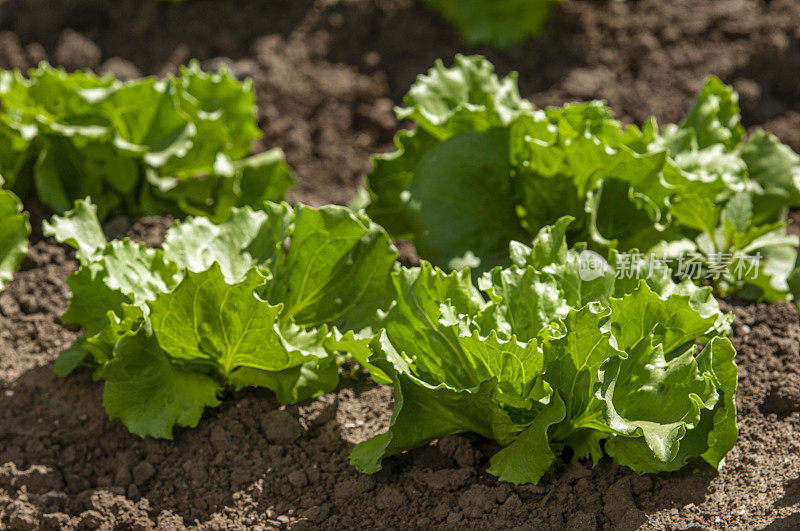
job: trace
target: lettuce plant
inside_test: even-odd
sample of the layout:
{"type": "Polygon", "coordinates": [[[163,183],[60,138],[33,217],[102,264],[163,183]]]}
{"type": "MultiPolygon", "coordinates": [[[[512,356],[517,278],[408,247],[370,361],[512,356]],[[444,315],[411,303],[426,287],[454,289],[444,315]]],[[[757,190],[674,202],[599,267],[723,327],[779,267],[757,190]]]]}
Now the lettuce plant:
{"type": "Polygon", "coordinates": [[[369,194],[367,212],[396,238],[413,239],[421,256],[448,270],[471,266],[477,273],[508,262],[508,241],[525,240],[566,214],[575,218],[566,235],[570,242],[588,241],[590,248],[606,255],[610,249],[656,255],[671,263],[678,274],[685,273],[684,257],[689,256],[722,294],[736,293],[749,298],[776,301],[788,298],[787,279],[793,268],[798,238],[786,235],[787,208],[800,205],[800,157],[771,134],[758,130],[748,137],[741,125],[736,93],[715,78],[709,78],[685,120],[659,128],[653,118],[641,126],[622,126],[603,102],[595,101],[537,110],[519,95],[515,74],[499,80],[491,64],[483,58],[458,56],[450,69],[438,62],[426,76],[420,76],[405,98],[405,107],[397,109],[398,118],[414,120],[416,128],[397,135],[395,152],[378,156],[367,179],[369,194]]]}
{"type": "Polygon", "coordinates": [[[17,270],[22,260],[27,253],[28,239],[30,232],[30,226],[27,213],[22,211],[22,206],[17,197],[10,192],[2,189],[2,178],[0,178],[0,290],[2,290],[5,283],[10,281],[13,277],[13,273],[17,270]]]}
{"type": "Polygon", "coordinates": [[[215,73],[203,73],[196,62],[181,69],[180,75],[162,80],[149,78],[123,83],[107,76],[99,77],[89,72],[67,73],[44,63],[24,77],[18,72],[0,72],[0,167],[7,186],[24,200],[35,192],[42,202],[60,214],[70,209],[74,201],[90,196],[101,220],[111,215],[203,215],[222,222],[234,206],[259,208],[266,201],[280,201],[294,180],[279,149],[251,157],[252,142],[261,134],[256,123],[253,82],[238,83],[225,69],[215,73]]]}
{"type": "Polygon", "coordinates": [[[476,290],[467,270],[447,274],[429,264],[393,273],[396,301],[385,317],[384,331],[370,342],[367,350],[352,349],[376,379],[394,386],[394,411],[388,431],[356,446],[349,459],[361,471],[371,473],[380,469],[385,458],[450,434],[474,433],[496,441],[504,447],[491,459],[488,471],[505,481],[536,484],[566,447],[571,449],[575,458],[591,458],[595,465],[604,452],[616,462],[641,473],[677,470],[695,458],[720,468],[737,437],[735,398],[737,378],[733,347],[727,337],[731,318],[721,313],[709,287],[699,289],[689,282],[674,284],[667,269],[642,262],[638,265],[640,280],[619,277],[614,250],[607,262],[581,247],[568,250],[565,235],[569,217],[541,231],[531,246],[512,244],[513,266],[484,273],[476,290]]]}
{"type": "Polygon", "coordinates": [[[103,402],[110,419],[120,419],[135,435],[172,438],[173,427],[195,427],[206,407],[215,407],[225,389],[257,385],[273,390],[282,403],[295,402],[331,391],[338,385],[338,341],[360,341],[369,336],[379,310],[390,303],[390,273],[398,255],[382,228],[342,207],[330,206],[319,209],[268,203],[260,210],[233,207],[229,219],[219,225],[199,216],[170,227],[162,249],[150,249],[126,239],[107,242],[99,225],[94,204],[79,200],[72,211],[45,224],[45,233],[75,248],[82,267],[67,280],[73,296],[63,322],[83,326],[87,333],[57,359],[56,372],[64,376],[83,363],[93,367],[95,378],[105,381],[103,402]]]}
{"type": "Polygon", "coordinates": [[[468,44],[488,44],[502,48],[522,41],[528,37],[538,35],[551,10],[558,0],[425,0],[432,8],[440,12],[444,18],[454,25],[468,44]]]}

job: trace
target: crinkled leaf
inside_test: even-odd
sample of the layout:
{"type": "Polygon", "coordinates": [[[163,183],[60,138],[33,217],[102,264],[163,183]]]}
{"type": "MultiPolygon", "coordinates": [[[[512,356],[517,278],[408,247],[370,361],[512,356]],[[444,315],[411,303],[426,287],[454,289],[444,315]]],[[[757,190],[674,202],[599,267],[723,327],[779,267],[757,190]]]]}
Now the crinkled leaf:
{"type": "MultiPolygon", "coordinates": [[[[419,124],[415,131],[401,131],[394,140],[398,149],[388,154],[373,158],[374,170],[366,177],[371,199],[367,212],[395,238],[413,238],[418,230],[442,230],[424,220],[422,229],[417,215],[412,211],[419,208],[419,201],[414,202],[412,194],[408,189],[412,184],[417,168],[427,153],[444,141],[465,133],[485,133],[490,127],[507,127],[517,115],[532,108],[528,102],[520,97],[515,73],[501,80],[495,74],[493,65],[480,56],[468,57],[457,55],[454,66],[448,68],[440,61],[425,75],[419,77],[405,98],[406,107],[397,109],[398,119],[414,119],[419,124]]],[[[461,172],[447,183],[467,188],[450,188],[444,198],[455,190],[459,192],[459,199],[469,199],[474,204],[476,194],[470,195],[472,185],[485,186],[468,164],[448,159],[458,148],[450,147],[432,163],[431,177],[449,177],[448,172],[454,169],[461,172]]],[[[473,166],[491,164],[496,169],[505,165],[504,156],[499,152],[492,154],[488,145],[470,162],[473,166]]],[[[426,187],[428,195],[422,200],[430,202],[430,193],[437,193],[436,182],[429,182],[426,187]]],[[[504,175],[492,175],[492,180],[506,190],[504,175]]],[[[513,207],[493,204],[493,209],[508,210],[513,207]]],[[[466,149],[470,140],[462,140],[456,145],[466,149]]],[[[445,225],[453,229],[459,226],[450,219],[445,225]]],[[[458,215],[461,210],[450,208],[449,215],[458,215]]],[[[505,193],[501,190],[490,190],[493,196],[505,193]]],[[[480,143],[473,135],[470,145],[480,143]]]]}
{"type": "Polygon", "coordinates": [[[114,348],[120,339],[130,332],[138,330],[146,318],[142,307],[126,303],[122,303],[117,309],[107,311],[104,326],[95,334],[79,338],[81,349],[88,355],[92,356],[94,362],[101,366],[113,358],[114,348]]]}
{"type": "Polygon", "coordinates": [[[398,118],[414,120],[426,131],[441,141],[467,131],[484,131],[494,126],[507,126],[521,112],[531,109],[531,105],[519,95],[516,72],[501,80],[497,76],[493,65],[483,57],[456,55],[453,67],[446,67],[439,59],[426,75],[420,75],[403,100],[407,107],[397,110],[398,118]]]}
{"type": "Polygon", "coordinates": [[[174,426],[183,427],[193,427],[197,425],[205,408],[219,405],[217,395],[220,390],[219,384],[204,373],[188,369],[170,360],[146,326],[134,334],[123,337],[116,345],[114,359],[102,370],[106,381],[103,398],[103,403],[110,419],[120,419],[131,432],[142,437],[154,437],[172,439],[174,426]]]}
{"type": "Polygon", "coordinates": [[[213,146],[215,150],[227,153],[232,159],[239,159],[247,156],[251,152],[253,140],[262,136],[253,118],[255,114],[255,93],[253,81],[249,79],[241,83],[231,76],[230,72],[223,66],[218,72],[202,72],[197,61],[193,61],[190,65],[182,67],[177,84],[181,109],[192,117],[197,124],[200,142],[207,138],[213,138],[212,134],[203,134],[204,129],[220,132],[225,144],[221,146],[213,146]]]}
{"type": "Polygon", "coordinates": [[[301,326],[318,326],[324,323],[332,323],[350,329],[358,330],[372,326],[378,310],[387,306],[390,301],[390,287],[389,274],[398,255],[383,229],[365,218],[359,218],[345,207],[327,206],[318,210],[299,206],[296,211],[288,252],[279,247],[278,259],[272,268],[275,281],[268,286],[267,299],[271,302],[284,304],[282,320],[292,319],[301,326]]]}
{"type": "Polygon", "coordinates": [[[114,128],[116,144],[126,150],[142,154],[146,164],[155,167],[163,166],[173,158],[181,158],[193,146],[192,139],[197,133],[197,127],[185,116],[178,112],[178,102],[174,95],[175,88],[171,82],[151,78],[134,83],[127,83],[108,93],[99,103],[101,115],[108,116],[114,128]]]}
{"type": "MultiPolygon", "coordinates": [[[[148,304],[154,334],[163,350],[173,359],[212,365],[226,379],[241,366],[266,371],[281,371],[311,361],[308,352],[293,347],[282,336],[279,330],[279,316],[281,309],[257,298],[254,292],[265,280],[254,268],[241,280],[232,286],[226,282],[217,264],[202,273],[188,272],[179,286],[172,292],[160,294],[156,299],[148,304]]],[[[327,331],[320,329],[321,339],[327,331]]]]}
{"type": "Polygon", "coordinates": [[[506,269],[497,268],[481,280],[481,285],[486,287],[489,294],[496,302],[485,309],[478,321],[482,330],[495,330],[507,337],[514,335],[525,341],[535,337],[553,321],[565,315],[569,308],[561,290],[549,275],[545,275],[531,267],[521,268],[513,267],[506,269]]]}
{"type": "Polygon", "coordinates": [[[413,180],[416,168],[425,153],[441,143],[434,137],[419,128],[412,131],[400,131],[395,139],[396,150],[390,153],[373,157],[373,169],[366,177],[370,200],[366,210],[370,217],[380,224],[396,239],[413,237],[414,229],[413,214],[409,207],[410,195],[406,190],[413,180]]]}
{"type": "Polygon", "coordinates": [[[598,381],[598,369],[611,356],[621,354],[612,343],[613,339],[611,333],[601,330],[602,325],[611,312],[595,302],[580,309],[571,310],[563,321],[565,330],[562,334],[547,341],[543,345],[547,381],[554,389],[558,389],[565,402],[565,406],[570,422],[570,429],[576,430],[603,428],[600,424],[601,405],[594,397],[594,389],[598,381]]]}
{"type": "Polygon", "coordinates": [[[728,340],[716,338],[696,358],[692,358],[694,347],[667,362],[656,348],[641,349],[639,353],[652,358],[649,363],[642,365],[639,374],[629,373],[636,363],[636,358],[610,360],[601,372],[602,386],[598,393],[606,396],[610,425],[621,432],[606,443],[606,451],[621,464],[631,467],[639,473],[668,471],[680,469],[689,458],[701,457],[715,468],[720,467],[726,454],[736,441],[738,430],[736,426],[734,397],[737,383],[736,368],[733,362],[734,351],[728,340]],[[632,439],[629,435],[642,435],[632,439]]]}
{"type": "Polygon", "coordinates": [[[636,263],[648,281],[615,278],[621,264],[614,252],[597,277],[581,278],[580,251],[566,247],[565,232],[570,221],[567,217],[555,227],[542,230],[532,246],[513,245],[514,267],[482,276],[480,286],[490,300],[478,298],[467,271],[447,275],[424,262],[418,269],[404,269],[394,274],[396,302],[382,321],[386,331],[367,345],[353,337],[340,338],[338,347],[351,353],[383,382],[390,378],[395,392],[395,411],[388,431],[356,446],[350,460],[363,472],[379,471],[383,459],[449,434],[471,432],[492,438],[505,447],[492,460],[488,471],[515,483],[538,482],[564,447],[571,447],[575,459],[591,458],[597,464],[604,449],[618,462],[643,472],[678,469],[690,458],[699,457],[718,467],[736,437],[734,394],[737,374],[729,341],[719,336],[729,332],[730,319],[722,314],[708,287],[700,289],[688,282],[673,284],[667,271],[636,263]],[[597,299],[582,302],[580,284],[599,281],[594,288],[597,299]]]}
{"type": "MultiPolygon", "coordinates": [[[[601,386],[598,394],[606,401],[606,417],[610,427],[622,436],[642,436],[657,461],[670,462],[677,454],[680,439],[685,435],[687,430],[697,427],[700,420],[700,408],[710,409],[716,404],[718,394],[710,376],[699,371],[694,355],[695,345],[668,360],[661,345],[654,346],[646,340],[627,351],[628,359],[613,358],[606,363],[600,373],[601,386]]],[[[605,449],[612,457],[616,457],[616,448],[612,446],[605,449]]]]}
{"type": "MultiPolygon", "coordinates": [[[[22,211],[22,207],[16,196],[10,192],[0,188],[0,292],[3,288],[5,283],[12,280],[14,272],[18,269],[20,264],[27,253],[28,245],[27,239],[30,232],[30,225],[28,219],[28,214],[22,211]]],[[[0,177],[0,187],[4,183],[0,177]]]]}
{"type": "Polygon", "coordinates": [[[267,265],[273,260],[287,233],[287,228],[293,216],[290,208],[286,205],[271,204],[265,207],[267,211],[252,210],[248,208],[234,209],[229,219],[222,223],[216,224],[205,218],[194,218],[186,222],[176,222],[167,232],[163,247],[166,258],[193,272],[197,273],[207,270],[214,262],[218,263],[226,279],[231,282],[241,279],[253,265],[267,265]]]}
{"type": "Polygon", "coordinates": [[[117,290],[130,298],[133,304],[140,305],[146,301],[153,300],[158,294],[172,290],[180,281],[183,275],[177,264],[166,259],[160,249],[148,249],[143,243],[135,243],[129,240],[111,240],[104,251],[102,259],[102,267],[107,276],[105,280],[106,285],[113,290],[117,290]]]}
{"type": "Polygon", "coordinates": [[[371,342],[372,353],[367,366],[375,367],[392,378],[395,388],[395,412],[389,432],[357,446],[350,459],[362,471],[377,471],[383,458],[420,445],[445,435],[464,432],[475,432],[508,444],[518,430],[514,423],[521,410],[538,407],[549,400],[550,390],[540,380],[543,358],[536,342],[520,343],[514,338],[503,340],[493,331],[482,337],[477,330],[465,330],[458,318],[464,311],[473,313],[483,304],[465,272],[446,275],[427,264],[418,269],[406,269],[394,276],[399,299],[386,318],[386,332],[371,342]]]}
{"type": "Polygon", "coordinates": [[[107,243],[105,236],[98,220],[96,207],[89,198],[74,202],[73,209],[67,212],[62,216],[53,216],[50,221],[44,220],[43,225],[43,235],[53,237],[59,242],[70,246],[76,249],[76,256],[83,263],[99,259],[107,243]]]}
{"type": "Polygon", "coordinates": [[[425,0],[431,7],[442,13],[444,18],[453,23],[468,44],[489,44],[503,49],[528,37],[538,35],[550,14],[551,10],[558,0],[425,0]]]}
{"type": "MultiPolygon", "coordinates": [[[[800,205],[800,157],[767,132],[745,135],[735,92],[715,78],[709,78],[690,112],[680,124],[669,124],[659,130],[653,118],[640,126],[622,126],[605,103],[594,101],[536,111],[520,98],[514,76],[500,80],[484,57],[458,57],[449,69],[439,62],[413,85],[398,116],[416,121],[416,130],[398,135],[396,152],[377,158],[368,182],[370,204],[365,208],[397,238],[413,240],[421,257],[443,267],[456,269],[469,266],[482,272],[507,261],[506,246],[513,239],[523,241],[567,215],[574,219],[565,232],[569,243],[588,242],[586,249],[620,265],[629,253],[643,253],[633,261],[662,260],[681,275],[680,264],[690,257],[701,265],[695,280],[710,279],[717,292],[770,301],[787,298],[788,246],[768,245],[771,253],[758,278],[735,277],[726,266],[718,267],[719,257],[735,254],[787,221],[787,208],[800,205]]],[[[511,246],[511,259],[518,264],[520,248],[511,246]]]]}
{"type": "Polygon", "coordinates": [[[715,325],[715,316],[701,316],[692,305],[690,296],[684,295],[675,295],[666,300],[660,297],[650,289],[646,283],[642,281],[636,291],[626,297],[610,300],[611,317],[609,326],[616,339],[618,349],[625,351],[637,345],[645,337],[653,333],[658,344],[662,344],[666,355],[688,344],[693,344],[696,338],[701,337],[715,325]]]}
{"type": "Polygon", "coordinates": [[[722,144],[729,148],[735,146],[744,136],[745,132],[743,127],[740,123],[741,119],[737,94],[715,77],[711,76],[707,80],[693,107],[681,123],[675,128],[671,128],[667,135],[670,139],[672,151],[681,151],[684,145],[678,143],[687,143],[696,149],[702,149],[715,144],[722,144]]]}
{"type": "Polygon", "coordinates": [[[453,273],[446,275],[441,271],[423,263],[420,268],[404,269],[393,277],[396,294],[396,300],[383,325],[398,352],[414,357],[420,375],[429,375],[433,380],[447,383],[453,387],[462,389],[476,385],[478,380],[473,367],[463,362],[458,336],[458,326],[440,323],[442,302],[447,304],[454,315],[475,313],[484,304],[479,293],[474,288],[467,273],[453,273]]]}
{"type": "Polygon", "coordinates": [[[468,432],[478,433],[485,436],[508,442],[514,433],[515,429],[507,414],[491,399],[498,380],[489,379],[471,389],[454,389],[445,385],[433,386],[416,378],[397,361],[393,365],[389,360],[400,357],[383,334],[372,342],[379,359],[370,360],[385,372],[393,374],[394,396],[394,414],[388,431],[356,446],[350,456],[350,462],[363,472],[373,473],[381,469],[383,459],[403,451],[421,446],[446,435],[468,432]]]}
{"type": "Polygon", "coordinates": [[[365,336],[356,334],[352,331],[348,331],[342,334],[338,329],[334,328],[331,335],[326,338],[325,345],[326,349],[332,352],[340,352],[345,353],[367,370],[374,381],[383,384],[392,384],[392,378],[375,365],[368,362],[372,352],[369,346],[374,336],[368,335],[365,336]]]}
{"type": "Polygon", "coordinates": [[[106,316],[109,311],[115,312],[125,303],[130,302],[131,298],[121,291],[108,286],[108,274],[98,263],[90,266],[84,266],[70,276],[67,280],[67,284],[72,293],[69,309],[60,317],[64,323],[78,325],[84,327],[90,336],[98,333],[106,326],[107,320],[106,316]]]}
{"type": "Polygon", "coordinates": [[[492,457],[487,472],[496,476],[502,481],[506,481],[516,484],[537,483],[544,474],[551,466],[556,459],[556,455],[551,446],[550,439],[548,432],[551,426],[564,420],[566,412],[563,400],[556,394],[549,405],[538,414],[530,426],[520,433],[515,440],[492,457]]]}

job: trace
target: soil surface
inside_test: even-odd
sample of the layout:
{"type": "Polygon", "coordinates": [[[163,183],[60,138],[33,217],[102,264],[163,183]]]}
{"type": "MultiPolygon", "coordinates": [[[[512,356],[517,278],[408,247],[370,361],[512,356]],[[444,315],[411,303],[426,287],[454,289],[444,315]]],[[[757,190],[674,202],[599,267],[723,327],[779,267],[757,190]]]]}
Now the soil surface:
{"type": "MultiPolygon", "coordinates": [[[[345,382],[338,393],[283,409],[268,392],[255,389],[229,395],[221,407],[206,414],[198,429],[178,431],[174,441],[143,440],[129,434],[121,424],[108,421],[101,406],[101,387],[87,372],[61,379],[52,373],[52,361],[81,331],[59,323],[70,297],[64,279],[77,266],[70,251],[39,238],[19,273],[0,296],[0,528],[246,528],[438,527],[453,528],[800,528],[800,320],[792,305],[724,304],[736,317],[734,342],[738,350],[740,438],[721,474],[705,468],[643,478],[604,459],[596,468],[562,459],[537,486],[517,487],[499,482],[484,472],[495,445],[453,436],[391,460],[376,476],[359,475],[346,461],[351,446],[385,429],[391,414],[391,391],[363,379],[345,382]]],[[[794,0],[644,0],[627,3],[565,0],[541,37],[503,52],[465,47],[451,28],[417,2],[406,0],[197,0],[173,6],[134,0],[0,0],[0,68],[27,68],[45,59],[70,69],[91,68],[129,79],[144,74],[166,75],[194,56],[208,68],[225,62],[237,76],[255,78],[262,138],[255,151],[282,146],[301,181],[291,199],[316,205],[347,202],[370,164],[369,154],[389,149],[398,124],[391,113],[410,83],[439,57],[448,61],[457,52],[488,54],[502,73],[519,69],[521,91],[539,106],[592,98],[606,98],[623,120],[640,122],[652,114],[662,122],[679,120],[707,75],[713,73],[740,90],[745,125],[765,127],[800,151],[800,4],[794,0]]],[[[145,219],[115,227],[156,245],[170,220],[145,219]]]]}

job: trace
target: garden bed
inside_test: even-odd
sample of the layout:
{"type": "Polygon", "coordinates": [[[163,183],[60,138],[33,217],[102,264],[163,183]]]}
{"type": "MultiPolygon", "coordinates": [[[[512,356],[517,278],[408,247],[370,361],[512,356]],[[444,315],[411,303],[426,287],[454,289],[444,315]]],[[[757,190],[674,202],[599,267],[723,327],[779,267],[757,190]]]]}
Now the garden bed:
{"type": "MultiPolygon", "coordinates": [[[[739,374],[739,440],[720,475],[701,467],[659,476],[640,476],[605,459],[596,467],[564,458],[535,486],[515,487],[484,472],[496,445],[454,436],[387,461],[382,471],[372,477],[360,474],[346,462],[352,445],[385,430],[390,418],[391,391],[364,378],[346,381],[337,393],[282,409],[267,390],[248,390],[228,396],[222,407],[207,412],[197,430],[178,430],[174,441],[142,440],[107,418],[101,404],[101,386],[85,371],[63,379],[54,375],[51,362],[80,332],[59,322],[70,293],[63,280],[78,266],[70,250],[38,237],[20,271],[0,296],[0,527],[36,529],[40,526],[195,527],[417,527],[538,528],[734,527],[794,529],[800,525],[800,322],[791,304],[756,305],[724,300],[724,309],[733,312],[739,374]]],[[[800,6],[792,0],[754,1],[646,1],[619,3],[564,1],[540,38],[505,52],[464,48],[454,31],[419,4],[404,0],[196,1],[179,5],[159,5],[137,0],[3,1],[0,9],[0,68],[28,67],[45,58],[70,68],[91,67],[123,77],[169,73],[192,57],[211,64],[227,62],[236,75],[254,77],[263,139],[256,150],[280,146],[299,176],[291,199],[311,204],[347,203],[370,165],[369,154],[387,150],[399,126],[391,110],[415,77],[440,57],[448,62],[456,52],[479,52],[489,56],[501,72],[519,70],[522,94],[539,106],[603,97],[624,121],[639,122],[654,114],[663,123],[683,117],[707,74],[716,74],[739,90],[745,126],[766,128],[800,151],[800,6]]],[[[114,230],[158,246],[169,219],[116,220],[114,230]]],[[[34,231],[46,212],[30,204],[34,231]]]]}

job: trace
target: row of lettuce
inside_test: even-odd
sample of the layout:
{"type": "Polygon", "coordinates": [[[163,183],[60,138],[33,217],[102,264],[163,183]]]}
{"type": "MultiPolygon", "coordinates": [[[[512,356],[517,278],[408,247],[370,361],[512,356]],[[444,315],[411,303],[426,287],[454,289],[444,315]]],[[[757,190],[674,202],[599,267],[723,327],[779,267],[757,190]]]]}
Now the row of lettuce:
{"type": "Polygon", "coordinates": [[[737,377],[729,316],[721,311],[712,292],[770,301],[789,299],[797,242],[786,233],[788,207],[800,205],[800,158],[773,136],[759,130],[748,137],[740,124],[736,95],[716,79],[709,79],[685,121],[659,129],[654,122],[623,128],[601,101],[537,110],[520,97],[514,75],[501,80],[483,57],[458,57],[451,69],[438,64],[415,83],[397,114],[417,126],[398,135],[396,152],[376,157],[365,189],[350,208],[293,206],[280,202],[294,180],[279,151],[248,157],[256,127],[251,83],[238,84],[225,71],[208,75],[192,65],[175,78],[127,83],[41,67],[26,78],[13,72],[0,76],[0,132],[12,141],[0,159],[0,170],[7,178],[0,207],[0,266],[7,273],[22,257],[30,225],[13,195],[38,198],[59,214],[44,224],[44,233],[74,248],[81,267],[67,280],[73,296],[63,320],[87,331],[55,363],[60,375],[88,365],[103,383],[105,411],[140,436],[172,438],[175,427],[192,427],[233,388],[265,387],[286,405],[335,390],[343,363],[358,362],[378,382],[394,386],[394,413],[388,431],[356,446],[350,460],[364,473],[380,470],[383,459],[450,434],[475,433],[498,442],[504,448],[492,458],[488,471],[513,483],[536,483],[566,447],[576,459],[608,457],[641,473],[675,470],[698,458],[718,469],[737,438],[735,399],[737,377]],[[158,250],[125,239],[107,241],[101,226],[112,215],[170,214],[178,218],[158,250]],[[711,285],[703,287],[680,275],[674,260],[694,252],[711,285]],[[400,267],[392,239],[412,239],[424,261],[417,267],[400,267]],[[761,257],[755,267],[738,268],[750,254],[761,257]],[[732,259],[722,270],[713,258],[723,253],[732,259]]]}
{"type": "Polygon", "coordinates": [[[714,77],[708,79],[688,115],[679,123],[659,128],[652,118],[641,127],[620,125],[604,102],[594,101],[538,110],[520,96],[515,75],[499,80],[491,63],[480,57],[458,57],[450,69],[440,62],[425,76],[420,76],[405,98],[406,107],[397,109],[398,118],[414,121],[416,128],[398,134],[395,151],[375,158],[373,171],[367,176],[368,188],[356,202],[394,238],[413,240],[420,255],[438,266],[454,270],[468,265],[480,273],[508,262],[508,241],[525,241],[566,214],[576,218],[566,232],[569,242],[587,242],[592,249],[606,255],[609,250],[654,256],[680,270],[683,258],[692,257],[701,281],[708,277],[719,293],[772,302],[789,299],[798,238],[787,233],[789,208],[800,206],[800,157],[773,135],[760,129],[748,136],[742,125],[737,94],[714,77]]]}
{"type": "Polygon", "coordinates": [[[688,280],[676,285],[669,270],[642,263],[643,279],[617,279],[614,252],[602,275],[587,281],[581,273],[580,248],[568,249],[565,236],[571,217],[541,231],[530,246],[513,243],[513,265],[486,272],[475,286],[468,270],[447,273],[424,262],[418,267],[399,267],[395,248],[383,229],[345,207],[308,208],[268,202],[263,210],[235,209],[222,225],[197,216],[171,227],[161,250],[124,240],[106,241],[92,204],[81,200],[73,211],[48,223],[45,232],[75,247],[82,267],[67,280],[73,296],[63,321],[84,327],[87,333],[58,358],[55,369],[64,376],[85,362],[94,367],[94,377],[105,382],[103,401],[108,415],[141,436],[172,438],[174,427],[196,427],[205,409],[217,406],[225,389],[258,386],[271,389],[284,404],[328,393],[338,386],[341,357],[348,356],[367,368],[376,381],[394,386],[394,414],[388,431],[356,446],[350,459],[361,472],[379,471],[385,458],[450,434],[477,433],[505,446],[492,459],[488,472],[513,483],[536,483],[566,447],[596,463],[605,454],[640,473],[675,470],[697,457],[718,468],[737,438],[735,398],[737,371],[729,337],[731,317],[721,312],[710,287],[698,288],[688,280]]]}
{"type": "Polygon", "coordinates": [[[178,217],[197,214],[219,222],[227,218],[233,206],[262,208],[264,201],[281,201],[295,180],[279,148],[251,156],[252,142],[261,134],[256,121],[254,88],[251,81],[240,83],[225,70],[213,73],[203,73],[195,62],[181,70],[180,75],[163,80],[148,78],[126,83],[87,72],[68,73],[45,64],[23,76],[20,72],[0,71],[0,217],[0,288],[9,281],[26,252],[30,226],[17,201],[36,198],[46,207],[60,214],[70,209],[75,200],[91,196],[101,221],[113,216],[170,215],[178,217]]]}

